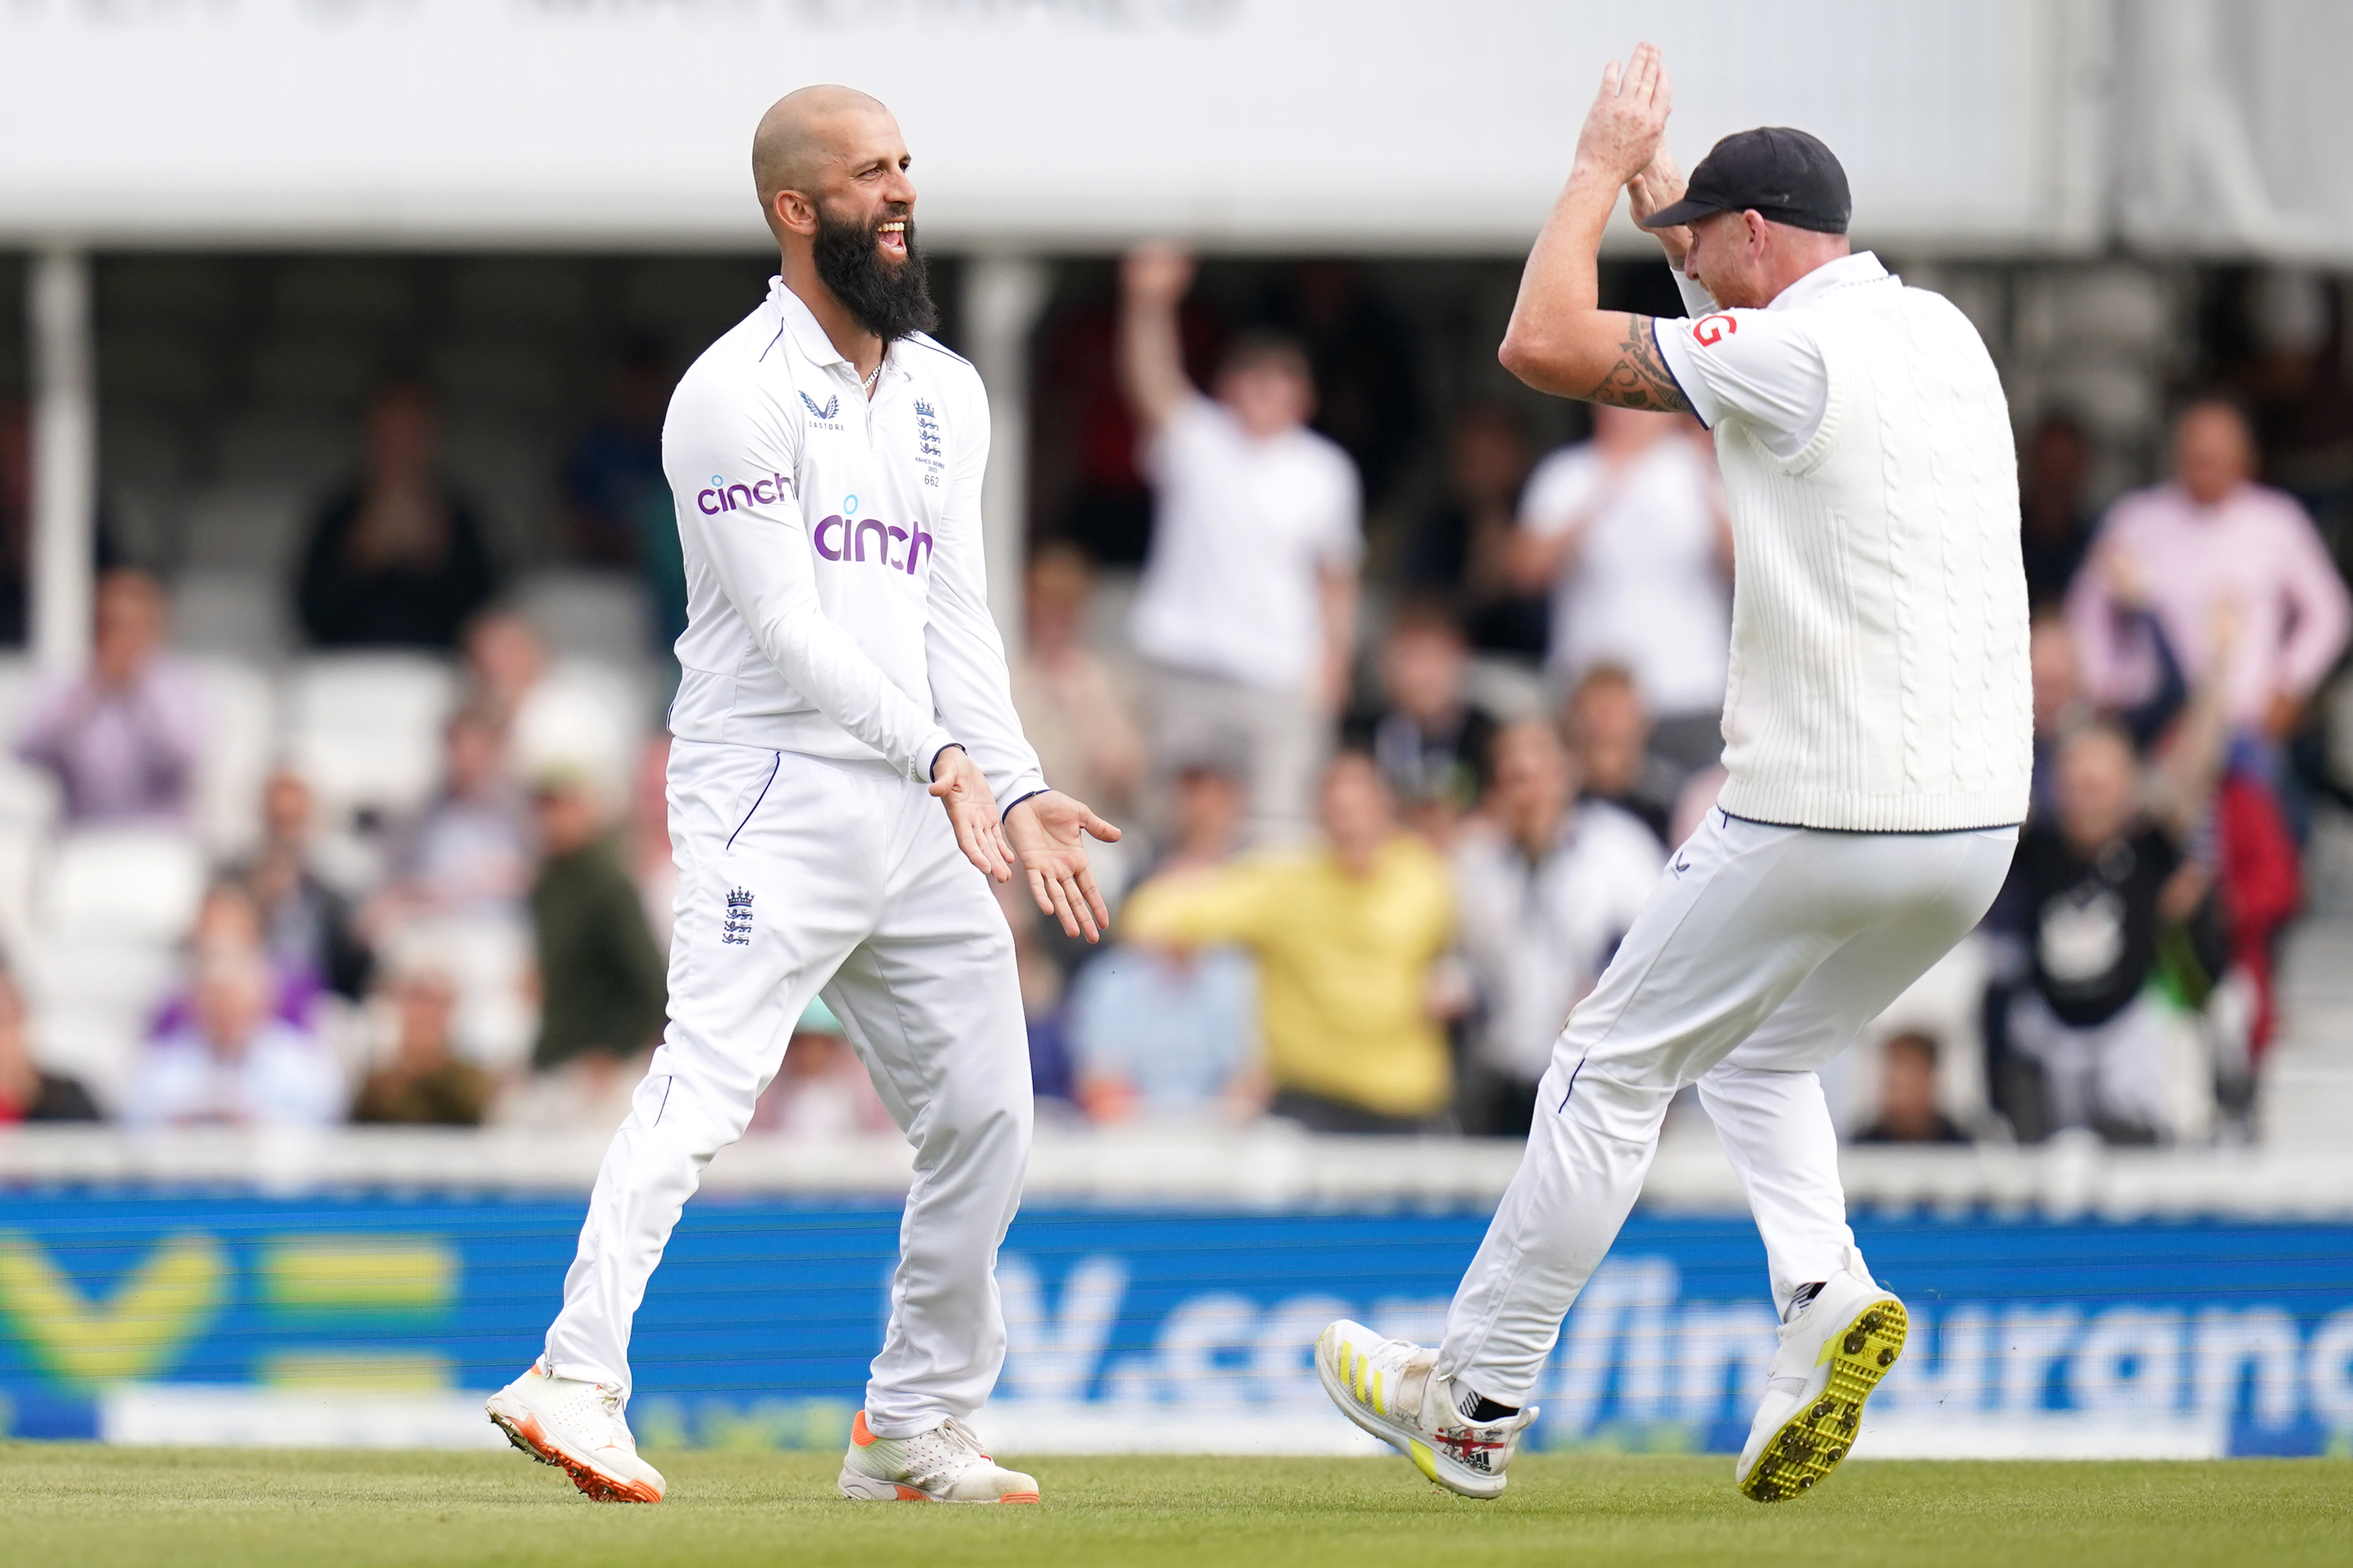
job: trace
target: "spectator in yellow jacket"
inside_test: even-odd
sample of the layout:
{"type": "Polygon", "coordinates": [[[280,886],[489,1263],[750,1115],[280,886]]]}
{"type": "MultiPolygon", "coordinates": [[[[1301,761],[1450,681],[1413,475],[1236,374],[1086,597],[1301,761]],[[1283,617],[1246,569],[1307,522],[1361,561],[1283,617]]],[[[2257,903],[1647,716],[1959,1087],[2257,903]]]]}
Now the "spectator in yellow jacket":
{"type": "Polygon", "coordinates": [[[1184,947],[1230,942],[1250,950],[1261,966],[1260,1006],[1271,1110],[1319,1131],[1405,1133],[1447,1130],[1453,1074],[1443,1027],[1433,1008],[1437,965],[1448,949],[1454,922],[1447,865],[1419,839],[1397,827],[1388,790],[1370,759],[1352,752],[1336,759],[1323,777],[1319,802],[1323,843],[1313,849],[1266,854],[1231,864],[1171,873],[1137,889],[1122,914],[1130,941],[1184,947]]]}

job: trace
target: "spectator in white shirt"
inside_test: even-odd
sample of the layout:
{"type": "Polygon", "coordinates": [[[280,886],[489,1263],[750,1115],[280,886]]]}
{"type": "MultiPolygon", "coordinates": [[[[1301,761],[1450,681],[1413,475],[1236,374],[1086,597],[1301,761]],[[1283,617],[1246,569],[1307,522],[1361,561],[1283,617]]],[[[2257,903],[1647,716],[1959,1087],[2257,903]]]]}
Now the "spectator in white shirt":
{"type": "Polygon", "coordinates": [[[1552,728],[1539,721],[1522,721],[1500,731],[1493,746],[1493,784],[1482,818],[1465,832],[1453,851],[1460,954],[1472,980],[1477,1005],[1472,1029],[1472,1057],[1479,1070],[1464,1107],[1467,1131],[1524,1137],[1530,1127],[1537,1087],[1568,1012],[1589,991],[1658,880],[1663,856],[1657,839],[1639,820],[1603,801],[1577,801],[1575,767],[1552,728]]]}
{"type": "Polygon", "coordinates": [[[16,744],[21,759],[53,774],[60,787],[65,818],[76,826],[138,820],[183,821],[188,815],[204,730],[202,703],[193,674],[164,652],[169,615],[160,585],[141,571],[122,569],[109,573],[97,586],[92,657],[88,671],[50,688],[36,702],[16,744]]]}
{"type": "Polygon", "coordinates": [[[1214,401],[1195,389],[1183,367],[1176,310],[1194,274],[1190,258],[1165,247],[1132,252],[1125,262],[1121,340],[1123,385],[1147,438],[1146,468],[1155,489],[1155,529],[1132,623],[1135,645],[1153,670],[1154,733],[1164,760],[1235,741],[1247,755],[1253,836],[1263,841],[1304,834],[1314,789],[1348,683],[1362,545],[1359,478],[1341,447],[1307,428],[1316,393],[1305,353],[1284,339],[1250,332],[1235,341],[1217,374],[1214,401]]]}
{"type": "Polygon", "coordinates": [[[1719,755],[1730,632],[1730,533],[1713,460],[1699,446],[1684,416],[1596,405],[1593,440],[1556,451],[1537,466],[1525,489],[1513,564],[1522,587],[1553,593],[1548,666],[1558,689],[1568,690],[1597,664],[1617,664],[1629,669],[1654,721],[1653,747],[1687,772],[1705,766],[1719,755]]]}
{"type": "Polygon", "coordinates": [[[242,1126],[317,1127],[339,1121],[345,1093],[334,1059],[315,1037],[278,1016],[270,976],[259,954],[223,952],[207,955],[198,965],[190,1021],[159,1038],[150,1047],[130,1098],[125,1120],[137,1126],[220,1124],[242,1126]]]}

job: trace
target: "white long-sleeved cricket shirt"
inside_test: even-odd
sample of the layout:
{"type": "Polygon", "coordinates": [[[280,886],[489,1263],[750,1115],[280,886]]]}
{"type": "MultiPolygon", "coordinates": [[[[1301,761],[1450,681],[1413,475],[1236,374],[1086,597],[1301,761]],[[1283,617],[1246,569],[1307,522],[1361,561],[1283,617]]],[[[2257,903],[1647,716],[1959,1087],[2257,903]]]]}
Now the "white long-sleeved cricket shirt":
{"type": "Polygon", "coordinates": [[[960,742],[984,772],[1001,809],[1047,786],[1012,706],[1006,657],[987,605],[979,495],[990,437],[986,394],[974,366],[920,333],[890,345],[871,401],[807,308],[776,278],[765,301],[697,359],[673,392],[663,433],[664,465],[679,519],[689,591],[689,625],[675,646],[682,674],[670,720],[675,736],[844,759],[882,757],[911,779],[927,782],[939,750],[960,742]]]}

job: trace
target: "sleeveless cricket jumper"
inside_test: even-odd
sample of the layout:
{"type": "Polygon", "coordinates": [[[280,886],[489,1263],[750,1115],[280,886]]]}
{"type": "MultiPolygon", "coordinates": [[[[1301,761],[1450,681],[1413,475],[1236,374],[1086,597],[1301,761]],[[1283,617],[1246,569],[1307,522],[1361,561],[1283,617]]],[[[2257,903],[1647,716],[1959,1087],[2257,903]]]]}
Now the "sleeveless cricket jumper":
{"type": "Polygon", "coordinates": [[[600,1170],[546,1358],[555,1375],[629,1386],[629,1326],[672,1228],[712,1154],[742,1134],[810,997],[824,995],[916,1154],[884,1340],[866,1395],[869,1429],[895,1439],[973,1414],[994,1386],[1007,1339],[992,1268],[1025,1173],[1033,1110],[1026,1037],[1008,929],[986,878],[965,859],[927,782],[940,749],[960,742],[983,770],[1001,807],[1045,787],[1013,710],[1004,652],[987,608],[978,492],[990,438],[985,394],[970,364],[919,334],[889,347],[871,399],[807,309],[777,280],[761,306],[698,359],[674,393],[662,442],[690,584],[667,791],[678,879],[667,1031],[600,1170]]]}
{"type": "Polygon", "coordinates": [[[1816,1071],[1978,922],[2004,879],[2026,806],[2031,752],[2026,609],[2010,426],[1995,369],[1968,320],[1939,296],[1904,287],[1866,252],[1816,269],[1762,310],[1723,310],[1687,285],[1694,318],[1654,323],[1662,356],[1715,437],[1735,535],[1736,581],[1725,727],[1728,779],[1703,826],[1676,852],[1605,973],[1558,1037],[1525,1157],[1454,1300],[1437,1370],[1505,1405],[1531,1402],[1564,1317],[1636,1201],[1671,1098],[1694,1082],[1746,1192],[1766,1245],[1777,1309],[1802,1284],[1838,1274],[1852,1239],[1838,1178],[1836,1137],[1816,1071]]]}
{"type": "Polygon", "coordinates": [[[1944,298],[1884,278],[1834,289],[1802,314],[1827,368],[1827,405],[1816,435],[1793,458],[1776,457],[1737,419],[1720,421],[1715,433],[1738,564],[1727,697],[1725,810],[1762,822],[1865,831],[1942,830],[2017,824],[2023,816],[2031,769],[2031,700],[2013,442],[1993,365],[1967,319],[1944,298]]]}

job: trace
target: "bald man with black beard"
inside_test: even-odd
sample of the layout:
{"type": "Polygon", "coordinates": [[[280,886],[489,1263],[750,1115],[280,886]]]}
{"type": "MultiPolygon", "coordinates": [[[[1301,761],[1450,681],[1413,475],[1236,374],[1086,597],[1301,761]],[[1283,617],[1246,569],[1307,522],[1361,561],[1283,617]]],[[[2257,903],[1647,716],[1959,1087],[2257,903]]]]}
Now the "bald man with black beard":
{"type": "Polygon", "coordinates": [[[543,1355],[487,1405],[511,1440],[600,1500],[659,1502],[666,1483],[638,1454],[627,1423],[628,1334],[648,1281],[707,1161],[742,1134],[804,1008],[821,994],[916,1152],[887,1326],[839,1480],[852,1500],[1034,1503],[1036,1480],[994,1464],[965,1424],[992,1391],[1008,1342],[993,1264],[1018,1202],[1029,1144],[1033,1093],[1010,933],[989,884],[1022,874],[1040,910],[1092,942],[1109,921],[1082,845],[1119,831],[1046,783],[1012,707],[1005,654],[987,609],[979,500],[989,437],[987,402],[974,367],[926,335],[935,318],[914,236],[911,156],[884,106],[846,87],[811,87],[770,108],[754,138],[754,186],[781,257],[765,301],[696,360],[673,394],[662,441],[690,588],[667,788],[679,881],[665,1037],[606,1156],[543,1355]]]}

